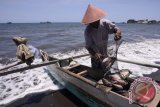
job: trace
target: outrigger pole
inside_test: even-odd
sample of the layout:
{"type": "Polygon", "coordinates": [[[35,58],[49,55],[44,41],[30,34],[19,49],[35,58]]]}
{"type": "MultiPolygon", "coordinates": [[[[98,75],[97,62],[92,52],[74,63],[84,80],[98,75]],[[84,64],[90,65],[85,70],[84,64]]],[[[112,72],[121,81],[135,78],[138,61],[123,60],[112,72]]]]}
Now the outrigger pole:
{"type": "Polygon", "coordinates": [[[14,64],[10,64],[5,67],[0,69],[0,72],[8,69],[15,66],[19,65],[23,63],[22,61],[18,61],[16,62],[12,63],[14,64]]]}
{"type": "Polygon", "coordinates": [[[152,63],[153,64],[149,63],[148,63],[140,61],[131,60],[123,58],[117,58],[117,61],[128,63],[139,65],[143,66],[156,68],[160,69],[160,64],[156,64],[152,63]]]}
{"type": "Polygon", "coordinates": [[[83,54],[85,55],[80,55],[72,57],[62,59],[51,61],[49,61],[37,64],[32,64],[32,65],[20,68],[7,71],[0,71],[0,76],[2,76],[7,75],[12,73],[23,72],[24,70],[28,70],[36,68],[45,66],[57,63],[58,62],[64,60],[74,59],[82,57],[89,56],[89,54],[83,54]]]}

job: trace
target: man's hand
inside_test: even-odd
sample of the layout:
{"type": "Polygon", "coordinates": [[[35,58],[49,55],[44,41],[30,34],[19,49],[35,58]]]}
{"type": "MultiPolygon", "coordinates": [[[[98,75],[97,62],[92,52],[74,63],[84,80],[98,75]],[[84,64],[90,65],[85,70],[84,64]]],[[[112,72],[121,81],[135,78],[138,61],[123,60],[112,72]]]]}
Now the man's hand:
{"type": "Polygon", "coordinates": [[[95,55],[94,55],[96,60],[101,60],[103,55],[99,53],[95,53],[95,55]]]}
{"type": "Polygon", "coordinates": [[[122,31],[118,30],[117,31],[115,34],[114,40],[117,41],[121,39],[121,32],[122,31]]]}

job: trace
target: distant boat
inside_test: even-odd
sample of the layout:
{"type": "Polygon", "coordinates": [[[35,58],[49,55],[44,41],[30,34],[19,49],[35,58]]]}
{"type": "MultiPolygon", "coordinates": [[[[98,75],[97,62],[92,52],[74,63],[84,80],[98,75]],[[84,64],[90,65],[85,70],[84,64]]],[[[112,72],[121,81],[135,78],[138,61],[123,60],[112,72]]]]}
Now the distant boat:
{"type": "Polygon", "coordinates": [[[12,24],[12,22],[8,22],[5,24],[12,24]]]}
{"type": "Polygon", "coordinates": [[[39,22],[42,24],[49,24],[53,23],[48,21],[46,22],[39,22]]]}

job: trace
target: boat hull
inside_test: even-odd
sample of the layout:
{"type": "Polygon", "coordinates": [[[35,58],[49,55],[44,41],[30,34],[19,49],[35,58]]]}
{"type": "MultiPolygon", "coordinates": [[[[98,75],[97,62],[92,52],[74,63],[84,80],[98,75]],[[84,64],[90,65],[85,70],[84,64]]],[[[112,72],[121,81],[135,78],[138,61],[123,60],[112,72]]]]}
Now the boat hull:
{"type": "Polygon", "coordinates": [[[125,107],[129,106],[132,107],[139,107],[139,105],[135,104],[129,104],[129,99],[116,93],[112,91],[107,92],[100,88],[96,88],[96,83],[91,81],[85,80],[85,78],[81,78],[73,73],[69,72],[66,70],[62,68],[55,65],[49,65],[48,67],[50,72],[52,76],[62,83],[67,89],[81,100],[88,105],[94,107],[100,106],[101,107],[105,106],[110,107],[108,106],[115,107],[125,107]]]}

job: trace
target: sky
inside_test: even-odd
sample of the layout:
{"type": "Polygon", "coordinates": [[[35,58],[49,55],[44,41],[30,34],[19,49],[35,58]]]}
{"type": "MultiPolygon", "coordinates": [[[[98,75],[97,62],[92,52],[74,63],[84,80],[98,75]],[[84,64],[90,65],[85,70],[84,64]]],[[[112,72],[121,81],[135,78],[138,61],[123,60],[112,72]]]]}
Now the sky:
{"type": "Polygon", "coordinates": [[[119,22],[125,22],[129,19],[137,19],[135,20],[143,19],[147,19],[152,20],[150,19],[160,20],[160,0],[0,0],[0,23],[13,22],[18,23],[22,23],[43,22],[47,21],[56,22],[81,22],[83,16],[87,8],[88,4],[92,4],[102,9],[107,12],[107,14],[106,18],[112,21],[119,22]]]}

